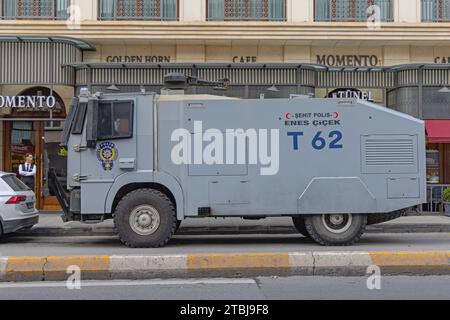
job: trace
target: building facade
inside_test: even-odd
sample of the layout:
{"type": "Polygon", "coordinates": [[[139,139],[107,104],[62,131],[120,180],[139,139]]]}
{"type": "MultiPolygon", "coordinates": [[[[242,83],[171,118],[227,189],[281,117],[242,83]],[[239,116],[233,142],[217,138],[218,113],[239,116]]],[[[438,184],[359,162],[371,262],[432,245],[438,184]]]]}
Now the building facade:
{"type": "Polygon", "coordinates": [[[358,96],[426,120],[429,137],[428,145],[429,183],[450,185],[450,94],[446,90],[450,83],[450,0],[0,0],[0,120],[1,170],[16,171],[25,153],[36,153],[39,169],[36,190],[40,197],[40,206],[51,207],[54,201],[46,185],[46,172],[50,166],[56,167],[62,178],[65,173],[64,162],[65,151],[59,147],[60,131],[72,97],[82,86],[94,91],[103,91],[113,84],[123,91],[139,91],[142,86],[151,91],[159,91],[163,85],[163,77],[167,72],[177,71],[211,80],[228,77],[232,82],[229,92],[213,92],[207,88],[192,88],[193,92],[205,92],[247,98],[280,98],[295,94],[310,94],[317,97],[358,96]]]}

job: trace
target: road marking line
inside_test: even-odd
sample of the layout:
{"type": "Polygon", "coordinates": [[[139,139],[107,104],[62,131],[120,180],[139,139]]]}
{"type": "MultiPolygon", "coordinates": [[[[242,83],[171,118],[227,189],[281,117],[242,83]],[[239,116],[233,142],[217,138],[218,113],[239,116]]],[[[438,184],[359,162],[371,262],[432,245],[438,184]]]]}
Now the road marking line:
{"type": "MultiPolygon", "coordinates": [[[[90,281],[86,280],[81,282],[81,288],[86,287],[96,287],[127,286],[156,286],[154,285],[163,286],[186,285],[241,285],[246,284],[251,285],[256,284],[256,281],[252,279],[185,279],[187,280],[179,279],[170,279],[166,280],[156,280],[134,281],[122,281],[118,280],[104,281],[90,281]]],[[[15,288],[39,288],[66,287],[66,282],[53,282],[49,281],[47,282],[7,283],[0,283],[0,289],[15,288]]]]}

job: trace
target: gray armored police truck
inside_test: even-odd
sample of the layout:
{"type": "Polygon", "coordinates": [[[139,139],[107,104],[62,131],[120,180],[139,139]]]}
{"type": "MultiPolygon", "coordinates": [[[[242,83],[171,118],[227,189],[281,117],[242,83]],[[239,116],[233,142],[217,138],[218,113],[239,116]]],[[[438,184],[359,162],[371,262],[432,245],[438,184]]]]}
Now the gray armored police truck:
{"type": "Polygon", "coordinates": [[[207,217],[241,217],[245,219],[258,219],[277,216],[290,217],[299,233],[322,245],[351,245],[358,241],[368,225],[396,219],[410,208],[426,202],[425,133],[423,121],[369,102],[353,99],[327,99],[305,98],[250,100],[207,95],[184,95],[182,90],[192,83],[201,84],[197,79],[172,74],[167,77],[166,89],[160,93],[91,93],[84,91],[73,100],[63,134],[63,144],[68,150],[68,176],[67,189],[58,184],[51,169],[52,186],[64,208],[64,221],[74,220],[91,223],[113,218],[120,240],[129,247],[161,247],[168,243],[183,219],[207,217]]]}

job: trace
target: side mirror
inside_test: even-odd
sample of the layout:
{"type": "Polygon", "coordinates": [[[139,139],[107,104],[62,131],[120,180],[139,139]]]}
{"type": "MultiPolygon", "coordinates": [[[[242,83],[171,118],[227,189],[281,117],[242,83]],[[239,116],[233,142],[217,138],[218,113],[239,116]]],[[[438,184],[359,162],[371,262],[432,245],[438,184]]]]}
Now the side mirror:
{"type": "Polygon", "coordinates": [[[86,136],[86,147],[93,149],[96,149],[97,139],[98,114],[98,100],[90,99],[88,102],[87,113],[86,136]]]}

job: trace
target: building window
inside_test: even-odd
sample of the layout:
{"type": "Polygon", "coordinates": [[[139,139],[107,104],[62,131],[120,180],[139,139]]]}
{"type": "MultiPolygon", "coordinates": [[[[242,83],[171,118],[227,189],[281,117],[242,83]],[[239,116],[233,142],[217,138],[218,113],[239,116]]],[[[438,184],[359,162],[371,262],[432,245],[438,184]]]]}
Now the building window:
{"type": "Polygon", "coordinates": [[[211,21],[224,21],[228,20],[235,21],[286,21],[286,5],[285,0],[207,0],[207,19],[211,21]]]}
{"type": "Polygon", "coordinates": [[[315,0],[315,21],[367,21],[368,17],[373,15],[379,12],[381,22],[388,22],[392,21],[392,0],[315,0]]]}
{"type": "Polygon", "coordinates": [[[67,10],[70,5],[70,0],[1,0],[2,8],[2,19],[68,19],[68,14],[67,10]]]}
{"type": "Polygon", "coordinates": [[[179,0],[99,0],[99,18],[102,20],[178,20],[179,0]]]}
{"type": "Polygon", "coordinates": [[[450,0],[422,0],[421,10],[422,12],[422,22],[450,22],[450,0]]]}

